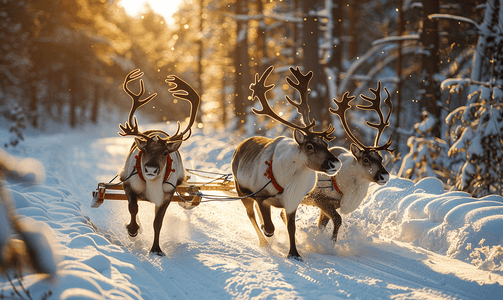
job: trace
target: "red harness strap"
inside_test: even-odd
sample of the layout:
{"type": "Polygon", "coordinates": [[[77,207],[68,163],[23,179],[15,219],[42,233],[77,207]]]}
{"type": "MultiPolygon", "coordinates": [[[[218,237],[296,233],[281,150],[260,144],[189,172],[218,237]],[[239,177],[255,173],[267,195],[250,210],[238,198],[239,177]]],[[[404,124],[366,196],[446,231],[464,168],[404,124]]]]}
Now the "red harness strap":
{"type": "Polygon", "coordinates": [[[339,188],[336,182],[335,176],[332,176],[331,179],[332,179],[333,187],[338,193],[343,194],[341,190],[339,188]]]}
{"type": "MultiPolygon", "coordinates": [[[[134,167],[136,170],[141,180],[142,179],[144,182],[145,180],[142,173],[141,162],[141,157],[143,153],[143,151],[141,151],[135,156],[136,162],[136,163],[134,167]]],[[[163,181],[164,182],[168,179],[171,173],[171,172],[175,172],[175,169],[172,169],[172,164],[173,160],[171,158],[169,154],[168,153],[166,167],[166,172],[163,181]]]]}
{"type": "Polygon", "coordinates": [[[274,177],[272,170],[273,157],[271,157],[270,163],[267,161],[264,163],[269,166],[264,175],[265,176],[269,179],[271,179],[271,182],[273,185],[278,191],[278,192],[282,193],[284,190],[277,182],[274,177]]]}

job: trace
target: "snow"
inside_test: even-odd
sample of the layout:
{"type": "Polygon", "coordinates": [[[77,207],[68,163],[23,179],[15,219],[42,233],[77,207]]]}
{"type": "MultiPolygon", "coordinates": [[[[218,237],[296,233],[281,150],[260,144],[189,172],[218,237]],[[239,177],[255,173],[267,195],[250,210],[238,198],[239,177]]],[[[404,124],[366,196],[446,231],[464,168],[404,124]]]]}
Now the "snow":
{"type": "MultiPolygon", "coordinates": [[[[133,139],[118,136],[116,123],[71,131],[26,135],[26,140],[15,148],[9,148],[10,154],[27,159],[39,181],[45,179],[40,185],[9,181],[7,186],[20,219],[37,236],[38,244],[55,253],[56,280],[25,271],[22,282],[34,299],[40,299],[50,291],[49,299],[240,299],[256,298],[305,299],[454,299],[500,299],[503,289],[503,198],[495,194],[476,200],[466,193],[445,191],[441,182],[433,177],[415,182],[394,176],[386,186],[371,185],[369,194],[357,210],[344,217],[337,244],[331,242],[331,229],[319,230],[316,225],[318,208],[300,205],[297,215],[297,245],[304,262],[287,259],[288,237],[277,208],[272,210],[276,231],[270,247],[258,248],[258,239],[248,219],[243,205],[238,201],[219,201],[205,202],[188,211],[173,202],[168,209],[161,234],[161,247],[167,256],[148,255],[154,234],[152,224],[154,209],[152,204],[141,201],[139,217],[142,231],[137,237],[131,239],[124,228],[129,217],[126,201],[107,201],[98,208],[91,208],[91,193],[99,182],[108,182],[119,172],[133,139]]],[[[230,174],[230,162],[234,149],[245,136],[234,136],[230,132],[198,131],[180,147],[186,168],[230,174]]],[[[10,295],[12,288],[6,277],[0,277],[0,295],[10,295]]],[[[174,128],[152,123],[149,127],[169,131],[174,128]]],[[[0,141],[8,139],[8,131],[0,128],[0,141]]],[[[15,286],[19,287],[19,281],[14,279],[15,286]]]]}

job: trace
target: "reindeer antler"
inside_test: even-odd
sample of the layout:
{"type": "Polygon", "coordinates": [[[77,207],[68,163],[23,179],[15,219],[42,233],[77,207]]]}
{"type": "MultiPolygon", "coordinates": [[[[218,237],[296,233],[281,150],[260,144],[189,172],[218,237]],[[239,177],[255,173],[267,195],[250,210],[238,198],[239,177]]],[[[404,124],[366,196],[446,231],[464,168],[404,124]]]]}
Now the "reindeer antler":
{"type": "Polygon", "coordinates": [[[344,129],[353,142],[363,149],[380,151],[381,150],[385,150],[392,153],[395,149],[391,150],[389,148],[392,142],[392,135],[384,145],[378,146],[381,135],[384,130],[389,124],[389,119],[393,108],[389,92],[385,87],[384,89],[387,94],[387,96],[384,102],[389,107],[389,111],[385,120],[383,116],[381,106],[381,82],[378,81],[377,89],[369,88],[369,90],[375,95],[375,99],[361,94],[360,97],[364,100],[371,102],[371,105],[366,106],[358,105],[355,107],[365,110],[373,110],[377,112],[380,120],[379,124],[370,123],[368,120],[366,123],[367,125],[378,130],[374,143],[374,146],[370,147],[364,145],[354,136],[349,128],[345,115],[345,112],[352,107],[349,103],[357,97],[353,96],[349,96],[349,92],[344,93],[342,100],[333,99],[334,103],[337,104],[337,109],[329,108],[330,112],[339,116],[344,129]]]}
{"type": "Polygon", "coordinates": [[[131,97],[132,101],[132,106],[129,113],[128,120],[125,125],[119,124],[119,128],[123,131],[118,134],[124,136],[137,136],[149,140],[150,138],[146,135],[140,132],[139,132],[137,120],[136,116],[134,116],[135,111],[140,107],[144,105],[154,98],[157,94],[155,93],[144,99],[140,100],[145,92],[144,83],[142,79],[140,79],[140,90],[138,94],[133,93],[127,86],[128,83],[142,77],[144,73],[139,70],[140,69],[135,69],[127,75],[123,84],[123,88],[126,93],[131,97]]]}
{"type": "Polygon", "coordinates": [[[299,84],[295,84],[291,79],[287,77],[287,82],[300,93],[301,99],[299,103],[296,103],[287,96],[286,98],[289,103],[296,107],[298,112],[302,115],[305,126],[300,126],[292,123],[280,117],[273,111],[268,102],[266,95],[266,93],[274,88],[274,84],[266,86],[265,82],[275,67],[269,66],[259,79],[259,74],[255,74],[255,83],[250,84],[250,88],[253,92],[252,95],[252,99],[257,98],[262,106],[262,110],[258,110],[252,107],[253,112],[258,115],[266,115],[282,124],[294,129],[300,130],[307,135],[317,135],[329,141],[335,138],[330,136],[335,130],[331,124],[324,132],[313,132],[312,129],[316,124],[316,120],[309,121],[309,109],[307,95],[309,90],[308,85],[314,73],[308,71],[307,75],[303,75],[298,68],[296,69],[290,68],[290,70],[297,80],[299,84]]]}
{"type": "Polygon", "coordinates": [[[377,89],[369,88],[369,91],[375,95],[375,98],[371,98],[362,94],[359,96],[364,100],[370,102],[371,104],[367,106],[357,105],[357,109],[358,108],[365,110],[373,110],[377,112],[380,120],[379,124],[374,124],[367,121],[366,123],[369,127],[376,128],[378,131],[374,143],[374,147],[380,148],[376,150],[387,150],[391,144],[392,140],[391,136],[386,144],[380,147],[378,147],[379,140],[381,136],[383,131],[389,124],[389,120],[393,107],[392,103],[390,99],[390,94],[387,88],[383,87],[387,95],[387,96],[384,102],[389,108],[387,116],[385,121],[384,119],[381,107],[381,83],[382,82],[378,81],[377,89]]]}
{"type": "Polygon", "coordinates": [[[350,102],[356,98],[355,96],[350,96],[350,92],[345,92],[341,101],[337,101],[337,99],[333,99],[334,103],[337,104],[337,109],[329,108],[330,112],[337,115],[340,119],[344,129],[348,135],[353,141],[356,144],[361,148],[366,148],[352,133],[347,123],[345,116],[346,111],[352,107],[349,103],[350,102]]]}
{"type": "Polygon", "coordinates": [[[313,76],[313,72],[309,71],[306,75],[303,75],[298,66],[295,70],[292,66],[288,69],[296,77],[298,83],[294,83],[288,76],[286,79],[287,83],[293,88],[297,90],[300,96],[300,101],[298,103],[292,100],[289,96],[285,96],[288,102],[293,106],[297,108],[298,113],[302,115],[303,119],[304,125],[309,125],[316,121],[310,119],[309,115],[310,109],[308,105],[308,95],[310,91],[309,86],[310,81],[313,76]]]}
{"type": "Polygon", "coordinates": [[[179,99],[185,100],[190,102],[191,106],[190,120],[186,128],[183,132],[179,133],[180,127],[180,122],[178,122],[178,127],[177,131],[174,135],[169,137],[169,141],[175,141],[180,140],[184,141],[188,139],[191,135],[191,128],[196,118],[197,114],[200,104],[200,97],[194,89],[187,83],[175,75],[171,75],[164,81],[170,84],[174,84],[175,86],[169,89],[173,96],[179,99]],[[186,137],[183,136],[189,131],[189,135],[186,137]]]}

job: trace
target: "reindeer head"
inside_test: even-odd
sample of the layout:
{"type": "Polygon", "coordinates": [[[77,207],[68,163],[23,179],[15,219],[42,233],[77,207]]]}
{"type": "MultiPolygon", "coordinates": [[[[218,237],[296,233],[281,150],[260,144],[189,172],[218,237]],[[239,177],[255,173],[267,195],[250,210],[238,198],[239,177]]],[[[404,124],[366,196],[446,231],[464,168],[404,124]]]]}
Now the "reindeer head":
{"type": "Polygon", "coordinates": [[[164,169],[170,159],[169,154],[178,150],[181,145],[182,141],[187,140],[191,134],[191,127],[195,120],[198,108],[200,104],[200,97],[188,84],[176,76],[172,75],[167,77],[166,82],[176,85],[168,90],[177,98],[191,102],[191,114],[189,122],[185,130],[180,133],[180,125],[179,121],[176,133],[172,136],[160,130],[150,130],[143,133],[139,131],[136,117],[134,114],[136,110],[154,98],[158,94],[153,94],[143,100],[139,100],[145,92],[143,80],[140,79],[140,92],[137,94],[133,93],[127,86],[128,83],[141,77],[144,73],[137,69],[128,74],[125,79],[123,86],[124,91],[132,98],[132,106],[130,111],[128,120],[125,125],[119,124],[121,131],[118,135],[125,136],[135,136],[135,146],[140,150],[139,157],[140,165],[135,166],[140,169],[146,179],[155,179],[160,174],[164,174],[164,169]]]}
{"type": "Polygon", "coordinates": [[[170,143],[168,143],[157,135],[155,135],[148,141],[135,137],[135,145],[140,151],[140,165],[136,168],[140,167],[144,178],[147,179],[153,180],[161,174],[165,174],[164,170],[168,163],[167,163],[170,158],[169,154],[176,151],[181,146],[181,141],[170,143]]]}
{"type": "Polygon", "coordinates": [[[389,174],[382,164],[382,157],[379,152],[383,150],[390,152],[395,151],[389,149],[392,142],[392,137],[382,146],[378,146],[381,135],[384,130],[389,124],[389,120],[393,107],[390,99],[390,92],[384,87],[387,96],[384,102],[389,108],[386,119],[384,119],[381,108],[381,83],[379,80],[377,89],[369,88],[370,92],[375,95],[375,98],[371,98],[364,95],[359,95],[362,99],[371,103],[367,106],[358,105],[355,107],[365,110],[373,110],[377,112],[380,120],[379,124],[374,124],[367,121],[367,126],[374,128],[378,130],[373,146],[367,147],[354,136],[349,128],[345,115],[346,111],[352,107],[349,103],[357,97],[349,96],[349,92],[344,93],[342,101],[333,100],[337,105],[337,109],[329,108],[330,113],[338,115],[345,131],[354,143],[350,145],[350,149],[360,165],[364,168],[364,175],[369,181],[373,181],[380,185],[386,184],[389,179],[389,174]]]}
{"type": "Polygon", "coordinates": [[[298,67],[295,69],[290,67],[291,72],[297,80],[298,83],[294,83],[288,76],[286,82],[300,93],[300,100],[298,103],[286,96],[286,100],[297,109],[303,120],[304,126],[296,125],[280,117],[273,111],[268,102],[266,95],[267,92],[274,88],[274,84],[266,86],[265,82],[275,67],[271,66],[259,77],[257,73],[255,77],[255,83],[250,84],[250,88],[253,92],[252,99],[257,98],[262,106],[262,110],[252,109],[253,112],[258,115],[265,115],[280,123],[293,129],[293,137],[298,145],[300,150],[306,157],[305,164],[308,168],[332,175],[340,168],[341,163],[328,149],[328,145],[327,141],[331,141],[334,137],[329,136],[335,131],[331,124],[324,132],[316,132],[312,130],[316,123],[315,119],[309,121],[309,108],[308,103],[309,83],[313,75],[312,70],[305,75],[301,73],[298,67]]]}

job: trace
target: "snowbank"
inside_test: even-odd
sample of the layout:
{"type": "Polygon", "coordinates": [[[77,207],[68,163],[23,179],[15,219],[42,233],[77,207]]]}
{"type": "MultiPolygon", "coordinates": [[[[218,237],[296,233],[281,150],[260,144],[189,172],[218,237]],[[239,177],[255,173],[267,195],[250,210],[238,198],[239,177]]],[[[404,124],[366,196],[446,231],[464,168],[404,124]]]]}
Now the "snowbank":
{"type": "Polygon", "coordinates": [[[365,202],[351,217],[357,219],[368,227],[373,228],[372,232],[393,239],[410,243],[449,257],[470,262],[486,270],[503,272],[502,260],[503,256],[503,197],[495,195],[487,196],[480,199],[473,198],[466,192],[444,192],[442,182],[435,178],[425,178],[415,184],[409,180],[395,177],[384,187],[375,187],[365,202]]]}

